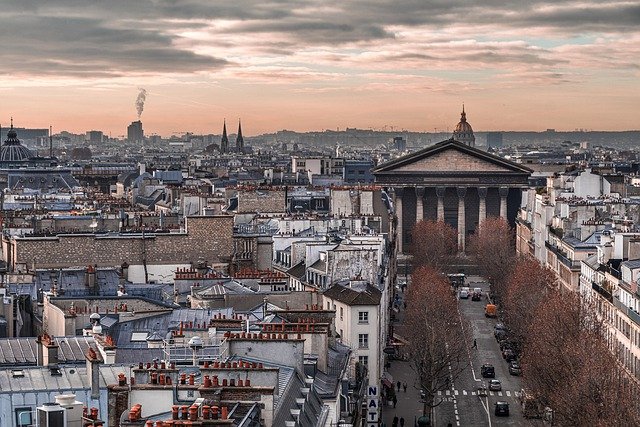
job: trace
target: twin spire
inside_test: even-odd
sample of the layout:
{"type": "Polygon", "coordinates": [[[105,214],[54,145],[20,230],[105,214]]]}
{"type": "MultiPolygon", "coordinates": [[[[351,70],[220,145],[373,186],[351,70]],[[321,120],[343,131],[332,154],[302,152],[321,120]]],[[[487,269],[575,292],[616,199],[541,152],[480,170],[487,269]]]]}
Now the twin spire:
{"type": "MultiPolygon", "coordinates": [[[[221,140],[220,148],[220,152],[224,154],[230,152],[229,145],[229,141],[227,133],[226,124],[226,118],[223,124],[223,132],[221,140]]],[[[239,123],[237,135],[236,140],[236,148],[235,146],[236,151],[240,153],[244,152],[244,140],[242,134],[241,123],[239,118],[239,123]]]]}

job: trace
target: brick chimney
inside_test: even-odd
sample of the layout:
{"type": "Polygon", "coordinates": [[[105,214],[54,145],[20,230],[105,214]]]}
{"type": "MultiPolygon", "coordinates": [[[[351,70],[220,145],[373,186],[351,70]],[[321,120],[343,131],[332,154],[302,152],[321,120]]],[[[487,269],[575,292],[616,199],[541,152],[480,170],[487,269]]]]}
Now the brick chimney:
{"type": "Polygon", "coordinates": [[[59,347],[55,341],[52,337],[45,333],[37,338],[38,347],[37,362],[38,366],[56,366],[58,363],[58,351],[59,347]]]}

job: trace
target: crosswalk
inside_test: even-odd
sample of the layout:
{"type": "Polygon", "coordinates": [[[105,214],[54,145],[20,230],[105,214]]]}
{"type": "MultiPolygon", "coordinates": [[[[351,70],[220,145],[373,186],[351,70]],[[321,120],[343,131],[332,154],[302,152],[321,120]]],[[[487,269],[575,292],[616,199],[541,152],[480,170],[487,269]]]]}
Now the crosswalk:
{"type": "MultiPolygon", "coordinates": [[[[478,396],[478,391],[474,391],[460,390],[455,389],[453,390],[438,391],[437,394],[439,396],[478,396]]],[[[513,391],[507,390],[505,391],[487,391],[486,393],[490,396],[509,397],[520,398],[520,391],[513,391]]]]}

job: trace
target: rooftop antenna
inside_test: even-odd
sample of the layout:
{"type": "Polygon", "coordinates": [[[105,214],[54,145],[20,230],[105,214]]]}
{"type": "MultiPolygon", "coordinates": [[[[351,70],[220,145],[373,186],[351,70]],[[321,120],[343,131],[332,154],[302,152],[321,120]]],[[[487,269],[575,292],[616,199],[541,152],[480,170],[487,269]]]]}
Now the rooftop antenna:
{"type": "Polygon", "coordinates": [[[49,157],[52,158],[53,158],[53,147],[52,130],[52,126],[50,126],[49,133],[49,157]]]}

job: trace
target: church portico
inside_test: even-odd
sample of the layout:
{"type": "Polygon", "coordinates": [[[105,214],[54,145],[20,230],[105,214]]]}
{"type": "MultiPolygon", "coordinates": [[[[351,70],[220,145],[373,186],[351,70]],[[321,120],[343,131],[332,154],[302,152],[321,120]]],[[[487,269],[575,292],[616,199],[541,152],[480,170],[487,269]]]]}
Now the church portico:
{"type": "Polygon", "coordinates": [[[474,233],[486,218],[500,216],[513,225],[521,200],[521,190],[527,187],[531,170],[521,165],[483,151],[473,147],[472,131],[463,114],[463,125],[468,141],[463,143],[452,138],[380,165],[373,170],[376,182],[393,194],[394,208],[397,219],[397,248],[399,252],[409,252],[411,243],[411,231],[419,220],[439,220],[451,225],[458,233],[458,245],[461,252],[466,249],[468,236],[474,233]]]}

